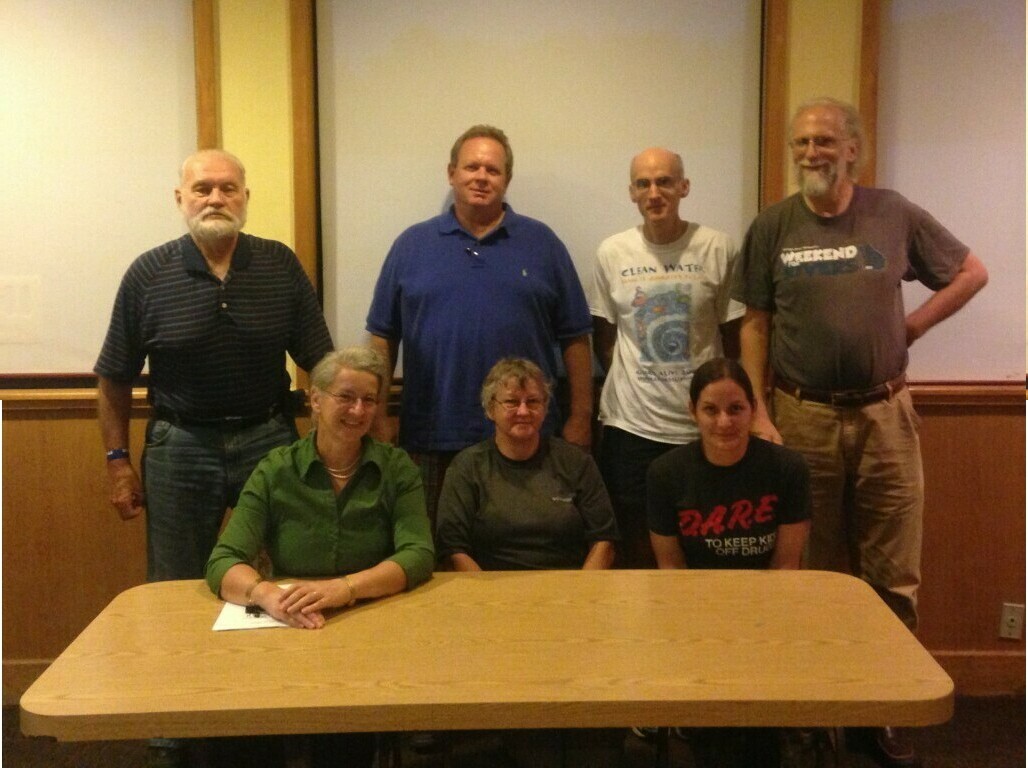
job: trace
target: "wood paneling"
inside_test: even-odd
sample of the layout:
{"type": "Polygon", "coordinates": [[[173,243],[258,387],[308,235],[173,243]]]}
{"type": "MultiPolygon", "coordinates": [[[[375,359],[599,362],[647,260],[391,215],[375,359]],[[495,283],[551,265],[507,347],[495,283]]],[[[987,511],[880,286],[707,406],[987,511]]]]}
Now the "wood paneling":
{"type": "Polygon", "coordinates": [[[1025,642],[999,639],[1000,608],[1003,602],[1025,603],[1025,408],[1022,391],[1018,386],[993,387],[992,397],[987,386],[968,387],[962,398],[958,387],[937,385],[913,391],[922,423],[921,431],[926,491],[919,637],[953,676],[963,693],[985,694],[1023,690],[1025,677],[1025,642]]]}
{"type": "MultiPolygon", "coordinates": [[[[3,608],[5,617],[3,643],[5,704],[10,684],[19,682],[26,670],[8,669],[8,663],[54,658],[117,593],[145,580],[145,532],[142,518],[124,523],[107,503],[105,460],[95,414],[95,394],[75,392],[63,403],[50,392],[49,408],[44,400],[13,399],[4,392],[3,431],[3,608]]],[[[143,418],[137,414],[132,421],[132,453],[137,465],[143,438],[143,418]]]]}
{"type": "MultiPolygon", "coordinates": [[[[22,691],[119,592],[145,582],[146,566],[144,518],[124,522],[109,505],[105,460],[97,423],[95,390],[0,391],[3,402],[3,615],[3,703],[16,703],[22,691]]],[[[148,410],[143,390],[135,390],[130,451],[138,468],[148,410]]],[[[302,435],[309,427],[309,418],[297,419],[302,435]]]]}
{"type": "Polygon", "coordinates": [[[759,207],[762,209],[782,199],[787,189],[784,167],[784,155],[786,148],[786,125],[788,105],[788,0],[765,0],[763,8],[762,51],[761,141],[759,177],[759,207]]]}
{"type": "Polygon", "coordinates": [[[196,92],[197,126],[197,149],[221,148],[220,71],[219,60],[217,0],[194,0],[193,7],[194,35],[194,57],[196,92]]]}
{"type": "Polygon", "coordinates": [[[314,22],[313,0],[293,0],[290,4],[290,47],[293,131],[294,227],[295,252],[313,284],[319,287],[320,277],[320,219],[319,180],[317,164],[318,133],[317,128],[314,22]]]}
{"type": "MultiPolygon", "coordinates": [[[[47,391],[0,392],[4,405],[3,501],[4,701],[9,704],[115,595],[145,579],[145,539],[142,520],[123,523],[108,505],[104,462],[95,415],[94,391],[47,391]]],[[[911,387],[922,421],[922,436],[927,485],[920,639],[955,679],[960,693],[1007,693],[1024,689],[1025,642],[998,640],[1000,603],[1025,601],[1025,448],[1024,391],[1018,386],[936,385],[911,387]]],[[[146,409],[141,390],[137,390],[131,446],[138,464],[146,409]]],[[[298,423],[302,433],[310,426],[305,418],[298,423]]]]}
{"type": "Polygon", "coordinates": [[[878,114],[878,78],[881,31],[880,18],[880,0],[862,0],[862,23],[861,27],[859,101],[857,107],[861,115],[864,130],[863,145],[863,166],[859,176],[858,183],[865,186],[875,186],[876,175],[877,118],[878,114]]]}

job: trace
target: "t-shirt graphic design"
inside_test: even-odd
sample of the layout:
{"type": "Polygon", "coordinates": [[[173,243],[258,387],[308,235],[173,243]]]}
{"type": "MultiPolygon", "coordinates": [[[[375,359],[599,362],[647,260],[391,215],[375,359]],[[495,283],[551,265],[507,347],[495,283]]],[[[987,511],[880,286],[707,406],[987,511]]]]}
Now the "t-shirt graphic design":
{"type": "Polygon", "coordinates": [[[658,293],[648,293],[638,286],[633,299],[635,331],[640,351],[641,361],[649,363],[687,363],[689,348],[689,322],[691,296],[686,286],[677,282],[658,293]]]}
{"type": "Polygon", "coordinates": [[[834,275],[856,272],[860,270],[881,270],[885,268],[885,257],[871,245],[863,244],[837,247],[822,247],[810,246],[785,248],[780,252],[779,257],[784,268],[783,277],[790,278],[799,276],[834,275]]]}
{"type": "Polygon", "coordinates": [[[686,543],[683,548],[691,551],[698,546],[704,546],[719,557],[749,557],[766,555],[773,551],[777,535],[774,510],[778,500],[777,494],[764,494],[756,504],[748,498],[740,499],[729,505],[717,505],[706,515],[699,509],[685,509],[677,511],[679,534],[685,539],[692,539],[694,543],[686,543]]]}

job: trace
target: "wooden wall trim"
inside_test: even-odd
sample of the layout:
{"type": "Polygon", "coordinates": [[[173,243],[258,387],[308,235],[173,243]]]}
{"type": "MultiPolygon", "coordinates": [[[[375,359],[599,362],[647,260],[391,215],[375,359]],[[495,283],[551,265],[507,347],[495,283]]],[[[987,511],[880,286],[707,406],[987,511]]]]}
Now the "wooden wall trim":
{"type": "Polygon", "coordinates": [[[970,407],[1023,407],[1023,402],[1028,396],[1028,391],[1022,385],[1003,382],[985,382],[973,383],[953,382],[921,383],[913,382],[909,385],[915,406],[930,407],[940,405],[950,405],[970,407]]]}
{"type": "MultiPolygon", "coordinates": [[[[0,390],[0,399],[3,403],[4,415],[23,412],[48,412],[70,414],[84,412],[95,416],[97,409],[97,389],[44,389],[22,390],[0,390]]],[[[134,388],[132,392],[132,405],[133,415],[139,415],[139,412],[149,410],[146,388],[134,388]]]]}
{"type": "Polygon", "coordinates": [[[217,0],[193,0],[194,51],[197,121],[197,149],[221,148],[219,51],[218,13],[217,0]]]}
{"type": "Polygon", "coordinates": [[[974,696],[999,696],[1025,693],[1026,657],[1024,651],[998,652],[932,652],[933,657],[954,681],[955,688],[959,695],[974,696]]]}
{"type": "MultiPolygon", "coordinates": [[[[951,405],[973,407],[1021,407],[1028,398],[1028,390],[1018,384],[982,382],[976,383],[947,382],[943,383],[914,383],[910,384],[911,394],[916,406],[951,405]]],[[[37,389],[0,389],[0,399],[4,404],[4,411],[40,410],[63,410],[85,408],[96,411],[96,388],[41,388],[37,389]]],[[[398,405],[402,388],[402,380],[396,380],[391,387],[389,401],[391,410],[398,405]]],[[[133,388],[133,407],[145,407],[147,389],[143,388],[133,388]]]]}
{"type": "Polygon", "coordinates": [[[290,21],[290,48],[292,107],[294,202],[294,247],[299,260],[321,296],[320,279],[320,202],[319,198],[316,53],[315,32],[315,12],[313,0],[292,0],[289,5],[290,21]]]}
{"type": "Polygon", "coordinates": [[[759,204],[762,209],[780,200],[784,195],[787,187],[784,169],[786,140],[785,132],[788,104],[788,22],[789,0],[764,0],[762,26],[761,114],[760,119],[759,204]]]}
{"type": "Polygon", "coordinates": [[[17,706],[21,697],[25,692],[46,669],[53,660],[49,659],[4,659],[2,666],[2,706],[17,706]]]}
{"type": "Polygon", "coordinates": [[[876,182],[876,153],[878,106],[878,80],[881,25],[880,0],[863,0],[859,74],[859,100],[857,106],[862,118],[864,133],[864,162],[857,182],[865,186],[874,186],[876,182]]]}

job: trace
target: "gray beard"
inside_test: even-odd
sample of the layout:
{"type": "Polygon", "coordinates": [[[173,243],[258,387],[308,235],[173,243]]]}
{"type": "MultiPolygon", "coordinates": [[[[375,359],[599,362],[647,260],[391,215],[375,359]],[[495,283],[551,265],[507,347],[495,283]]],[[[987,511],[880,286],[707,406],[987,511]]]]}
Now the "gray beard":
{"type": "Polygon", "coordinates": [[[807,197],[815,198],[824,197],[833,189],[838,177],[837,169],[833,166],[829,166],[827,170],[806,170],[797,164],[795,168],[796,180],[802,194],[807,197]]]}
{"type": "Polygon", "coordinates": [[[191,235],[199,242],[212,243],[235,237],[242,228],[245,221],[241,219],[218,219],[204,220],[199,217],[188,222],[191,235]]]}

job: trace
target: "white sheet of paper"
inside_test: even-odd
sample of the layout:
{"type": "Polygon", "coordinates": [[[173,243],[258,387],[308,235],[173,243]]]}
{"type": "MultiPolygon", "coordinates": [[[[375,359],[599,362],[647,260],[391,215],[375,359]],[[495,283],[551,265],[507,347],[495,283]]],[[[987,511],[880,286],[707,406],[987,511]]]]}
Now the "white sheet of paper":
{"type": "Polygon", "coordinates": [[[277,627],[287,627],[288,625],[263,612],[259,615],[247,614],[245,606],[226,602],[212,628],[215,631],[251,629],[277,627]]]}

